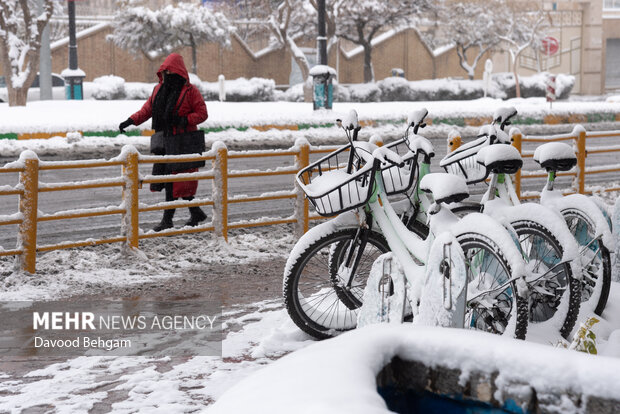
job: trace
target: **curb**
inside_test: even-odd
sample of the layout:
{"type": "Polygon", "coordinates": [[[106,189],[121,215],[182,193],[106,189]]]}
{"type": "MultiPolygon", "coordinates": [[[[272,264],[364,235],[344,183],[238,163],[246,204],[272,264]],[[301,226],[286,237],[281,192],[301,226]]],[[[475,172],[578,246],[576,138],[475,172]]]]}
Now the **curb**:
{"type": "MultiPolygon", "coordinates": [[[[516,117],[512,125],[551,125],[608,122],[620,122],[620,113],[589,113],[585,114],[546,115],[542,118],[530,118],[516,117]]],[[[299,124],[272,124],[245,126],[240,127],[228,126],[205,128],[200,128],[207,134],[213,132],[220,132],[231,129],[243,132],[252,129],[263,132],[271,129],[297,131],[315,128],[332,128],[336,123],[323,123],[315,124],[301,123],[299,124]]],[[[428,118],[426,121],[428,125],[447,124],[461,127],[470,126],[476,127],[492,122],[491,117],[481,116],[483,117],[428,118]]],[[[46,139],[56,136],[65,136],[69,132],[75,131],[48,133],[39,132],[23,133],[0,133],[0,139],[14,139],[18,140],[33,139],[46,139]]],[[[398,124],[403,123],[403,119],[364,120],[359,122],[363,126],[374,126],[384,124],[398,124]]],[[[119,135],[118,130],[106,130],[102,131],[80,131],[84,137],[94,136],[109,137],[115,137],[119,135]]],[[[149,136],[153,134],[154,130],[133,130],[125,133],[126,136],[149,136]]]]}

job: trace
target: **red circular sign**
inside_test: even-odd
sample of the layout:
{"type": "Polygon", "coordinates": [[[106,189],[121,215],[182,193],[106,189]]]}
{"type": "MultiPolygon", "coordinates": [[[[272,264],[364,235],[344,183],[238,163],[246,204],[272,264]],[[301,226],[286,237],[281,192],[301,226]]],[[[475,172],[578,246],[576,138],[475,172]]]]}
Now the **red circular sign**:
{"type": "Polygon", "coordinates": [[[551,36],[546,37],[542,39],[541,53],[542,53],[549,56],[553,55],[558,52],[559,48],[559,41],[555,38],[551,36]]]}

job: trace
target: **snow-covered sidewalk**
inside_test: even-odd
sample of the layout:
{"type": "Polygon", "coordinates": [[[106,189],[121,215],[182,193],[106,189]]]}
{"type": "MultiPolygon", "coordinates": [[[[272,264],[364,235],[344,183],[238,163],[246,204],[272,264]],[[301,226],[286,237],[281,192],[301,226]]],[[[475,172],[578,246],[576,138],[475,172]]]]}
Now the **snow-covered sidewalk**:
{"type": "MultiPolygon", "coordinates": [[[[547,115],[560,116],[586,114],[607,114],[602,120],[609,121],[620,120],[620,102],[555,102],[551,110],[544,98],[512,99],[506,101],[488,98],[469,101],[397,102],[363,103],[335,103],[333,109],[314,111],[310,103],[280,102],[206,102],[210,118],[199,126],[206,129],[248,128],[254,126],[296,126],[302,128],[314,125],[334,124],[336,118],[342,118],[352,109],[357,109],[360,121],[404,122],[409,112],[424,107],[428,109],[430,119],[460,122],[468,118],[491,117],[495,109],[504,106],[515,106],[519,112],[518,119],[541,120],[547,115]]],[[[144,102],[127,100],[113,101],[84,100],[80,101],[36,101],[28,103],[26,107],[9,107],[7,103],[0,103],[0,134],[17,133],[55,133],[71,131],[110,131],[116,134],[119,123],[138,110],[144,102]]],[[[146,121],[138,129],[150,129],[150,122],[146,121]]],[[[126,132],[134,131],[136,127],[129,127],[126,132]]]]}

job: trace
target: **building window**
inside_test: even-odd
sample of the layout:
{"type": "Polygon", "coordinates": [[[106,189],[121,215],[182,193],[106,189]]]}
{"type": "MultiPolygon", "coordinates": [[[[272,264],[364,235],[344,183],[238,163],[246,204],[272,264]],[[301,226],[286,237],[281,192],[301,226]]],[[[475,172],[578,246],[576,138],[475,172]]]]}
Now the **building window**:
{"type": "Polygon", "coordinates": [[[605,9],[620,9],[620,0],[604,0],[603,7],[605,9]]]}

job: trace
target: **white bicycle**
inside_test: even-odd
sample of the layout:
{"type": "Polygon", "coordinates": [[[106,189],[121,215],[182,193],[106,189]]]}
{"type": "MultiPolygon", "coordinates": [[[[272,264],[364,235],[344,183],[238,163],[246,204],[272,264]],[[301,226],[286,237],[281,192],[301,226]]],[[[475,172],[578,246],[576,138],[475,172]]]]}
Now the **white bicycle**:
{"type": "Polygon", "coordinates": [[[569,336],[574,326],[579,313],[581,298],[581,283],[582,267],[578,256],[579,250],[576,242],[561,215],[556,211],[543,204],[529,203],[522,204],[516,195],[510,176],[521,168],[522,160],[518,150],[510,145],[510,137],[503,131],[517,111],[513,108],[502,108],[494,114],[493,123],[480,129],[479,138],[458,148],[443,159],[440,164],[447,172],[465,177],[469,184],[483,181],[490,175],[489,187],[482,199],[481,203],[466,203],[453,207],[453,211],[458,214],[480,211],[508,224],[513,227],[518,236],[527,264],[528,275],[526,279],[528,284],[530,308],[530,323],[551,322],[565,338],[569,336]]]}
{"type": "Polygon", "coordinates": [[[443,173],[429,174],[429,164],[434,152],[431,143],[415,134],[424,123],[427,110],[410,114],[407,131],[413,127],[414,135],[403,139],[391,147],[403,144],[410,150],[402,157],[387,148],[356,141],[359,125],[354,111],[343,124],[349,144],[300,171],[297,181],[318,213],[325,216],[338,216],[313,228],[300,239],[291,252],[284,271],[283,292],[286,309],[298,327],[315,338],[327,338],[356,327],[359,320],[365,323],[387,321],[400,323],[411,317],[427,323],[471,328],[523,338],[527,329],[527,301],[518,293],[517,284],[523,288],[524,264],[518,244],[508,230],[490,217],[475,212],[460,219],[444,205],[469,197],[464,179],[443,173]],[[392,206],[388,196],[406,192],[415,184],[417,205],[428,216],[427,231],[410,231],[392,206]],[[393,253],[382,257],[372,272],[374,261],[389,250],[393,253]],[[422,160],[418,170],[419,156],[422,160]]]}

